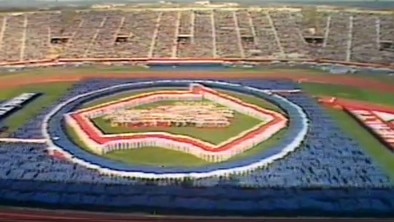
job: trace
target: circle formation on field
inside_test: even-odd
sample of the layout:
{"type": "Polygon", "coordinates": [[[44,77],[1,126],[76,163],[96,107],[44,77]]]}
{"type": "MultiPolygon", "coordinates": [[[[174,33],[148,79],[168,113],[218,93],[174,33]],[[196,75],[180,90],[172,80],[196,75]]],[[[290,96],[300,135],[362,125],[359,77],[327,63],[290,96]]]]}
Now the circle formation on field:
{"type": "MultiPolygon", "coordinates": [[[[220,162],[231,162],[238,161],[267,150],[279,143],[287,131],[287,125],[278,129],[269,125],[276,121],[284,123],[282,118],[286,118],[281,110],[275,105],[255,96],[221,90],[216,90],[200,85],[192,84],[187,88],[183,87],[175,88],[151,88],[144,90],[134,90],[97,99],[85,104],[67,117],[76,116],[85,116],[86,120],[91,122],[101,138],[113,138],[117,136],[125,137],[133,135],[143,135],[151,133],[162,133],[177,138],[191,138],[188,142],[192,143],[196,141],[202,145],[219,148],[231,143],[240,138],[247,136],[250,132],[263,127],[270,131],[274,131],[272,135],[242,152],[233,154],[229,157],[216,161],[210,160],[205,156],[182,150],[178,150],[158,144],[114,149],[101,153],[93,149],[94,145],[87,145],[80,139],[85,133],[68,125],[67,130],[72,140],[82,148],[99,156],[116,161],[128,164],[143,166],[177,167],[196,168],[216,164],[220,162]],[[122,112],[129,114],[130,109],[144,110],[151,109],[155,112],[154,107],[159,107],[158,113],[163,111],[160,107],[165,109],[179,105],[191,104],[186,113],[181,110],[181,115],[200,115],[195,111],[204,109],[204,103],[209,103],[209,112],[225,118],[230,125],[224,126],[202,126],[184,125],[180,127],[173,127],[166,125],[168,120],[160,120],[152,125],[148,126],[125,124],[113,124],[110,118],[118,118],[114,121],[123,121],[122,112]],[[241,101],[245,106],[258,106],[264,110],[264,119],[246,113],[239,110],[241,108],[232,108],[205,97],[200,100],[191,102],[182,98],[159,101],[147,102],[140,105],[121,108],[115,115],[112,111],[89,118],[87,113],[113,106],[125,101],[129,101],[146,96],[171,94],[175,92],[184,95],[201,95],[201,92],[195,92],[202,88],[218,94],[222,97],[227,97],[241,101]],[[231,115],[220,111],[231,109],[231,115]],[[200,105],[193,107],[193,103],[200,105]],[[266,123],[267,118],[272,118],[266,123]],[[219,110],[218,106],[224,108],[219,110]]],[[[78,121],[82,121],[84,117],[80,117],[78,121]]],[[[99,144],[97,149],[103,150],[99,144]]],[[[195,116],[191,121],[197,120],[195,116]]],[[[208,115],[204,111],[202,115],[208,115]]],[[[164,111],[163,115],[168,114],[164,111]]]]}
{"type": "Polygon", "coordinates": [[[202,177],[226,175],[233,173],[238,173],[262,167],[278,159],[282,158],[299,146],[293,146],[300,143],[304,138],[307,132],[307,122],[305,121],[300,125],[301,120],[306,119],[306,115],[299,106],[278,95],[274,95],[267,91],[243,85],[213,81],[163,80],[161,81],[153,81],[123,84],[109,87],[97,90],[74,97],[60,104],[46,116],[43,125],[42,130],[51,151],[55,150],[65,154],[67,158],[74,162],[85,166],[89,168],[98,169],[107,174],[116,174],[124,176],[148,178],[180,178],[189,177],[198,178],[202,177]],[[252,157],[243,160],[231,162],[222,162],[211,165],[198,168],[186,169],[151,167],[115,162],[109,159],[88,152],[76,145],[70,140],[64,126],[65,122],[63,118],[64,114],[74,111],[81,105],[92,100],[123,92],[142,89],[164,87],[168,88],[173,87],[186,87],[191,83],[198,83],[213,88],[245,94],[249,94],[268,101],[278,106],[288,115],[289,121],[288,131],[281,143],[274,148],[260,153],[252,157]]]}

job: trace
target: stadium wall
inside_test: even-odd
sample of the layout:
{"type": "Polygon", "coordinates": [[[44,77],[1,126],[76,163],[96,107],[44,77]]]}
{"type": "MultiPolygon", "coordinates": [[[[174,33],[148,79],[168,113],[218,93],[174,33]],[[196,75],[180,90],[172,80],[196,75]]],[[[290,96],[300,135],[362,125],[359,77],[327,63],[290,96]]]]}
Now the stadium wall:
{"type": "Polygon", "coordinates": [[[7,68],[47,67],[54,66],[88,64],[99,64],[104,65],[114,63],[124,63],[132,65],[143,65],[147,66],[154,65],[166,65],[171,66],[192,64],[197,65],[210,64],[234,66],[241,65],[251,65],[249,64],[257,65],[278,63],[289,64],[323,65],[329,65],[344,66],[352,68],[363,68],[378,69],[390,71],[394,71],[394,64],[382,64],[364,63],[340,61],[320,59],[309,59],[311,60],[303,59],[169,59],[159,59],[137,58],[104,58],[100,59],[92,58],[85,58],[83,59],[59,59],[37,60],[14,62],[6,62],[0,63],[0,67],[7,68]]]}

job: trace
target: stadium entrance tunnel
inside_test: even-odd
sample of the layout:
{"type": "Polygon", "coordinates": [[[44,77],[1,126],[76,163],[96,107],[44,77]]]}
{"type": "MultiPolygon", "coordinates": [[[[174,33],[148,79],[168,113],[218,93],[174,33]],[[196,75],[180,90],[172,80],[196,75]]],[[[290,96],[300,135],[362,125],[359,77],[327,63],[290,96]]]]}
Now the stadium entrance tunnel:
{"type": "Polygon", "coordinates": [[[231,83],[211,81],[167,80],[123,84],[105,88],[77,96],[59,105],[46,117],[43,132],[52,150],[62,153],[67,159],[90,168],[96,169],[105,174],[113,174],[125,177],[150,178],[199,178],[215,176],[223,176],[243,173],[266,166],[276,160],[284,157],[290,152],[296,149],[303,140],[307,132],[307,123],[306,116],[300,107],[284,98],[269,91],[248,86],[231,83]],[[190,83],[198,83],[210,88],[252,95],[270,102],[282,109],[289,119],[287,130],[286,134],[281,142],[270,149],[260,152],[252,157],[232,162],[222,162],[211,165],[191,169],[179,168],[169,168],[141,166],[115,162],[105,158],[97,156],[82,149],[70,140],[65,128],[64,115],[74,111],[87,102],[107,96],[128,91],[147,89],[153,89],[161,87],[169,88],[174,87],[188,87],[190,83]]]}

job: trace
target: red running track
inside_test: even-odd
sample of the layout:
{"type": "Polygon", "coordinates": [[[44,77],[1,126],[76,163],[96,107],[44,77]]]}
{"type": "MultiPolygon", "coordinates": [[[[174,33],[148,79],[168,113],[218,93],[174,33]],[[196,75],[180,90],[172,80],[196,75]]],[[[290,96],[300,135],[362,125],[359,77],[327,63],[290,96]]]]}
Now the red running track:
{"type": "Polygon", "coordinates": [[[295,218],[277,218],[259,217],[247,218],[236,217],[238,218],[230,217],[225,218],[213,217],[191,217],[169,216],[149,216],[125,214],[95,213],[68,211],[42,210],[38,210],[27,208],[4,208],[0,210],[0,221],[3,222],[13,221],[24,222],[47,222],[51,221],[62,222],[68,221],[77,222],[127,222],[131,221],[134,222],[164,222],[171,221],[192,222],[201,221],[230,222],[237,221],[260,222],[310,222],[336,221],[347,222],[385,222],[394,221],[391,219],[376,219],[342,218],[301,218],[303,217],[295,218]]]}

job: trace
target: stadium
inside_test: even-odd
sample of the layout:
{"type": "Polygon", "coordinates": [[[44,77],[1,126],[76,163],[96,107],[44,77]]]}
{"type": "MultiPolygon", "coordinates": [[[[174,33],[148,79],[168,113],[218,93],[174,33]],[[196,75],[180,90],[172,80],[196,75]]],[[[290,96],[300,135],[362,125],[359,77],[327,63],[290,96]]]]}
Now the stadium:
{"type": "Polygon", "coordinates": [[[0,217],[27,220],[44,220],[51,217],[18,208],[72,211],[73,219],[78,219],[79,212],[104,212],[113,215],[150,215],[258,217],[368,217],[381,218],[394,217],[394,12],[327,7],[251,7],[228,4],[218,5],[199,2],[195,4],[176,6],[170,4],[149,6],[99,5],[90,8],[10,12],[0,13],[0,197],[0,217]]]}

